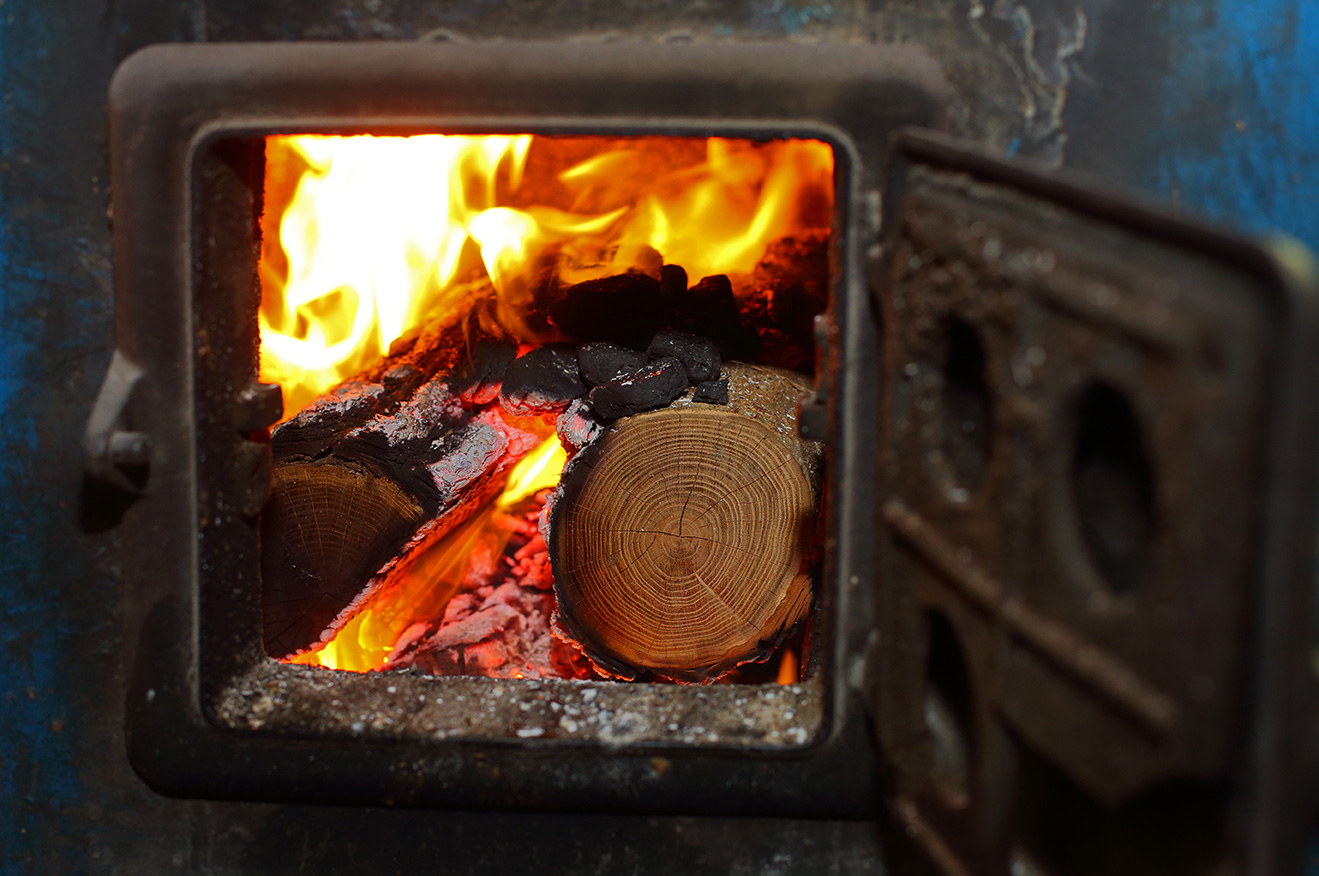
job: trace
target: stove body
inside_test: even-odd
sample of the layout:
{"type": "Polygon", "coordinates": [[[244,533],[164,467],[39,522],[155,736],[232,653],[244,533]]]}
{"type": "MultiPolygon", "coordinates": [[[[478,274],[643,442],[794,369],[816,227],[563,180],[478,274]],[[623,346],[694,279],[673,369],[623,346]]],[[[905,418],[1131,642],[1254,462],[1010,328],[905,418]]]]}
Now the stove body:
{"type": "Polygon", "coordinates": [[[864,246],[878,217],[874,190],[888,139],[905,125],[941,125],[941,82],[936,68],[914,50],[602,46],[583,58],[557,44],[526,43],[507,48],[413,46],[167,47],[148,50],[125,64],[111,89],[119,300],[117,354],[88,436],[94,468],[104,480],[144,494],[127,516],[137,576],[132,598],[143,629],[129,712],[129,750],[135,766],[152,784],[175,793],[326,801],[859,816],[874,810],[872,766],[864,767],[865,715],[855,686],[846,683],[875,627],[867,582],[875,579],[869,541],[878,386],[860,369],[839,364],[875,362],[877,338],[869,318],[864,246]],[[264,134],[358,131],[802,136],[825,138],[833,145],[838,166],[833,252],[834,302],[819,334],[826,366],[811,416],[832,445],[825,580],[820,582],[819,671],[801,685],[697,687],[442,679],[318,672],[270,663],[260,643],[258,515],[270,480],[269,444],[260,437],[278,415],[277,395],[256,381],[255,211],[264,134]],[[591,717],[566,731],[560,710],[591,717]],[[121,448],[149,447],[140,458],[125,458],[121,448]]]}
{"type": "MultiPolygon", "coordinates": [[[[840,872],[868,872],[878,868],[875,818],[883,809],[876,751],[868,733],[869,625],[834,640],[840,660],[830,670],[828,743],[784,755],[641,752],[604,763],[591,752],[551,757],[517,745],[494,746],[494,767],[483,766],[468,742],[420,769],[409,743],[378,746],[363,767],[360,747],[314,729],[310,745],[240,732],[219,743],[179,734],[179,722],[154,723],[140,712],[150,703],[175,701],[199,717],[206,707],[206,679],[232,677],[233,664],[251,658],[247,642],[198,619],[223,617],[245,598],[241,589],[195,606],[106,590],[90,592],[84,605],[59,608],[62,657],[38,645],[28,684],[13,688],[25,729],[17,754],[25,798],[11,824],[47,840],[20,848],[21,860],[74,871],[99,858],[113,870],[133,871],[149,861],[162,872],[282,872],[370,853],[384,870],[418,868],[450,854],[470,872],[583,860],[625,872],[647,872],[673,850],[692,867],[717,872],[817,872],[820,857],[834,860],[840,872]],[[197,777],[227,776],[228,785],[205,792],[240,798],[313,798],[562,809],[559,814],[484,814],[172,800],[141,786],[117,751],[107,757],[103,741],[117,737],[127,701],[139,766],[160,754],[172,768],[191,759],[193,773],[174,791],[191,794],[197,777]],[[566,810],[623,809],[645,812],[804,815],[823,820],[748,819],[566,814],[566,810]],[[72,811],[96,826],[86,841],[51,843],[52,826],[72,811]],[[171,675],[172,691],[141,680],[171,675]],[[382,793],[379,776],[391,774],[396,784],[382,793]],[[202,629],[200,642],[180,630],[202,629]]],[[[839,39],[880,32],[928,43],[943,63],[963,52],[965,67],[952,75],[953,127],[977,139],[1056,160],[1061,154],[1047,76],[1025,85],[1046,111],[1021,115],[1014,70],[1028,56],[1008,35],[948,24],[899,5],[872,13],[848,12],[845,22],[827,22],[814,7],[785,9],[769,27],[754,10],[730,10],[723,25],[682,9],[677,29],[664,16],[625,22],[617,11],[583,9],[575,22],[559,18],[549,28],[564,36],[601,30],[602,23],[674,40],[717,38],[720,26],[740,35],[793,34],[839,39]]],[[[536,35],[542,22],[484,14],[463,22],[414,10],[343,7],[330,11],[291,8],[274,11],[195,5],[167,11],[133,7],[110,14],[116,39],[79,25],[62,45],[95,45],[96,92],[62,114],[67,133],[86,132],[112,67],[132,46],[158,39],[217,37],[393,36],[536,35]]],[[[224,431],[227,451],[261,421],[261,395],[183,366],[173,377],[184,390],[215,394],[210,432],[224,431]]],[[[102,346],[108,298],[108,237],[98,230],[90,247],[58,234],[81,258],[66,276],[98,279],[100,308],[84,345],[102,346]]],[[[243,496],[244,479],[228,469],[251,473],[261,454],[211,456],[212,476],[239,517],[260,495],[243,496]]],[[[201,327],[224,339],[211,349],[240,360],[252,353],[235,327],[242,318],[236,311],[212,310],[201,327]]],[[[81,532],[110,532],[126,502],[87,486],[81,532]]],[[[243,156],[219,154],[210,164],[209,193],[242,216],[233,175],[243,156]]],[[[120,580],[120,553],[105,534],[86,537],[101,582],[120,580]]],[[[44,569],[68,582],[87,577],[91,562],[49,549],[44,569]]],[[[91,144],[61,167],[93,169],[93,194],[106,185],[101,145],[91,144]]],[[[133,488],[143,456],[130,435],[117,441],[116,467],[133,488]]],[[[87,410],[102,359],[73,371],[83,390],[72,424],[87,410]]],[[[219,581],[245,561],[221,547],[203,560],[219,581]]],[[[1082,164],[1106,136],[1082,124],[1073,134],[1082,164]]],[[[1042,32],[1067,37],[1059,9],[1037,22],[1042,32]]],[[[154,492],[172,469],[152,456],[148,482],[154,492]]],[[[144,337],[150,346],[192,342],[178,334],[144,337]]],[[[180,433],[196,434],[187,411],[174,423],[180,433]]],[[[221,252],[245,245],[241,236],[214,242],[221,252]]],[[[901,531],[902,509],[888,509],[889,528],[901,531]]],[[[81,206],[82,225],[93,228],[98,211],[81,206]]],[[[858,218],[874,214],[873,205],[848,203],[858,218]]],[[[130,387],[133,367],[111,367],[130,387]]],[[[27,172],[19,177],[37,191],[44,182],[27,172]]],[[[60,413],[44,400],[43,425],[60,413]]],[[[71,438],[64,454],[74,461],[81,451],[71,438]]],[[[39,626],[23,624],[22,635],[33,637],[39,626]]],[[[217,288],[242,279],[215,277],[217,288]]],[[[183,556],[178,568],[202,568],[183,556]]],[[[1140,159],[1118,150],[1132,168],[1140,159]]],[[[24,604],[43,605],[24,590],[24,604]]],[[[155,782],[167,787],[172,770],[155,782]]]]}

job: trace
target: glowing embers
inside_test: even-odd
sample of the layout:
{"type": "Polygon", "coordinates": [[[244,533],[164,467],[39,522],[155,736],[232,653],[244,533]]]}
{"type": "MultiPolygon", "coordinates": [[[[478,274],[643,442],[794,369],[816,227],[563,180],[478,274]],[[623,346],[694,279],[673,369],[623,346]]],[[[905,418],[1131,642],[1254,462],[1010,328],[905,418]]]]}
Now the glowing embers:
{"type": "MultiPolygon", "coordinates": [[[[275,461],[272,498],[262,517],[263,624],[267,652],[282,659],[354,671],[411,667],[434,673],[520,677],[614,675],[711,680],[742,662],[766,660],[783,638],[800,634],[809,587],[772,590],[743,650],[692,662],[709,670],[673,672],[588,648],[561,625],[544,505],[568,460],[610,432],[616,419],[659,408],[714,408],[755,421],[767,381],[731,385],[721,360],[809,372],[812,363],[811,320],[827,304],[833,188],[831,149],[817,141],[422,136],[418,137],[278,137],[268,139],[262,262],[262,375],[286,389],[286,419],[271,435],[275,461]]],[[[664,462],[641,453],[637,466],[677,466],[697,479],[719,464],[720,441],[713,435],[664,462]]],[[[795,569],[776,571],[773,586],[811,575],[813,528],[795,522],[782,547],[795,569]]],[[[797,658],[780,650],[777,660],[727,677],[797,680],[797,658]]],[[[799,389],[771,403],[790,411],[799,389]]],[[[767,463],[756,477],[778,477],[767,463]]]]}
{"type": "Polygon", "coordinates": [[[545,492],[556,484],[567,457],[556,436],[549,437],[512,467],[502,492],[479,506],[467,519],[413,557],[397,574],[392,586],[367,603],[320,649],[294,657],[292,661],[361,672],[397,665],[413,665],[450,672],[516,677],[539,676],[538,666],[548,666],[549,653],[532,653],[550,647],[549,617],[553,607],[544,543],[536,527],[545,492]],[[439,628],[449,624],[448,636],[439,641],[431,641],[439,628]]]}

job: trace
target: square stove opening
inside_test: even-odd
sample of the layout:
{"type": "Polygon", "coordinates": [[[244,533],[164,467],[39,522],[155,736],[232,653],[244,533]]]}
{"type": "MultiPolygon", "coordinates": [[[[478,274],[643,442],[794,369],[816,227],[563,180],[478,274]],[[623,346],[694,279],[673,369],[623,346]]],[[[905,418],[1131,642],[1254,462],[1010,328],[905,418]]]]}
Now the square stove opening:
{"type": "Polygon", "coordinates": [[[834,152],[821,139],[418,134],[407,136],[278,135],[265,137],[260,217],[260,378],[283,388],[284,417],[272,431],[272,492],[260,518],[264,650],[278,661],[357,672],[403,670],[430,676],[793,685],[816,672],[822,545],[822,448],[796,434],[797,402],[816,382],[812,320],[828,305],[833,276],[834,152]]]}

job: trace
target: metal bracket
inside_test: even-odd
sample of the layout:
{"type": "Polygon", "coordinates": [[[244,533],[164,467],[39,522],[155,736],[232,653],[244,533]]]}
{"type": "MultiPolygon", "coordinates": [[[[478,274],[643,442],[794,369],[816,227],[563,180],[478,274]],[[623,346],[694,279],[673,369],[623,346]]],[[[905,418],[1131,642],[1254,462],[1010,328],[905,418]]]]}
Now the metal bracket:
{"type": "Polygon", "coordinates": [[[85,460],[84,465],[87,475],[96,481],[134,495],[145,494],[150,467],[152,444],[150,436],[144,432],[131,430],[128,426],[128,411],[135,391],[143,375],[143,369],[116,348],[90,417],[84,439],[85,460]]]}
{"type": "Polygon", "coordinates": [[[814,319],[813,328],[816,352],[816,384],[814,389],[799,400],[797,410],[798,433],[801,438],[829,443],[831,435],[829,412],[828,382],[829,378],[828,366],[831,360],[836,329],[828,314],[819,314],[814,319]]]}

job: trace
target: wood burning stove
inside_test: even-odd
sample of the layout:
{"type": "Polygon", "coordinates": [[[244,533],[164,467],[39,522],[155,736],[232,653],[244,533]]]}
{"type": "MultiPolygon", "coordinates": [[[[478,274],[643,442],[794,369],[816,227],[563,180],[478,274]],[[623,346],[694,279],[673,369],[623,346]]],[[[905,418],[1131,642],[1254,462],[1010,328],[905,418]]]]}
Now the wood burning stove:
{"type": "Polygon", "coordinates": [[[921,52],[891,46],[353,45],[153,47],[124,63],[112,88],[117,350],[87,433],[91,471],[138,500],[126,509],[132,615],[141,635],[129,703],[129,759],[151,785],[178,795],[430,805],[887,817],[898,850],[948,873],[1063,866],[1106,837],[1132,837],[1163,800],[1176,813],[1168,853],[1234,861],[1261,874],[1294,845],[1296,787],[1285,765],[1305,748],[1298,733],[1312,535],[1315,310],[1299,260],[1189,226],[1100,192],[981,156],[926,131],[941,125],[941,78],[921,52]],[[796,418],[803,437],[826,441],[824,565],[815,589],[812,666],[798,684],[688,686],[591,680],[437,677],[405,672],[345,673],[272,661],[262,625],[260,519],[272,482],[269,428],[282,414],[279,393],[257,381],[260,199],[266,136],[306,134],[487,134],[808,139],[829,144],[835,165],[828,308],[816,324],[817,383],[796,418]],[[1058,829],[1054,804],[1067,806],[1069,832],[1058,829]]]}

